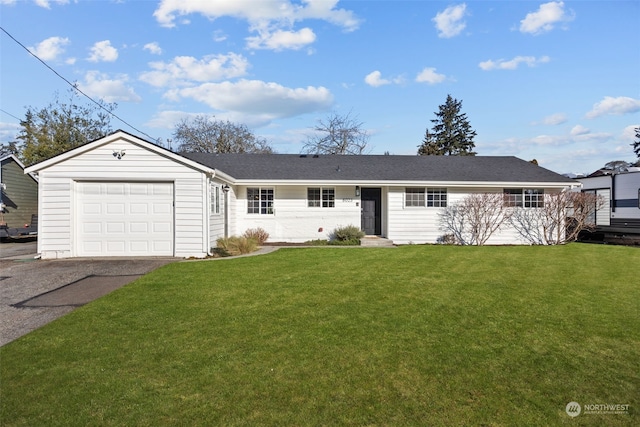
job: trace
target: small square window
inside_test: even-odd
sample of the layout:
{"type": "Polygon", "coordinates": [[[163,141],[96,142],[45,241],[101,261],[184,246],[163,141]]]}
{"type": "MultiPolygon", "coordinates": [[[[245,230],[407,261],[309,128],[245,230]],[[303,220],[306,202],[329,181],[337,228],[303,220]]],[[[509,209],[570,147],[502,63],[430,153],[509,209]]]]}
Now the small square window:
{"type": "Polygon", "coordinates": [[[447,207],[447,188],[427,188],[427,207],[447,207]]]}
{"type": "Polygon", "coordinates": [[[313,187],[311,188],[307,188],[307,195],[308,207],[316,207],[331,208],[335,207],[335,188],[325,188],[313,187]]]}
{"type": "Polygon", "coordinates": [[[271,188],[247,188],[247,214],[273,214],[274,198],[274,190],[271,188]]]}
{"type": "Polygon", "coordinates": [[[405,207],[425,207],[425,188],[405,188],[405,207]]]}

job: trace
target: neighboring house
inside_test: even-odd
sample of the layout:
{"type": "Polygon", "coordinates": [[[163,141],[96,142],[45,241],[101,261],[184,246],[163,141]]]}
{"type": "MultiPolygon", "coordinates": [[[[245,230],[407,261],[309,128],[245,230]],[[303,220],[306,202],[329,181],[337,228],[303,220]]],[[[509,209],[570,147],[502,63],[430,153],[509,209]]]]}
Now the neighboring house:
{"type": "Polygon", "coordinates": [[[24,169],[24,165],[13,154],[0,158],[0,224],[5,225],[11,228],[19,228],[31,224],[32,216],[38,212],[38,183],[33,174],[25,174],[24,169]]]}
{"type": "MultiPolygon", "coordinates": [[[[399,244],[434,243],[444,234],[439,225],[439,212],[472,193],[491,192],[508,195],[510,204],[533,208],[541,194],[564,191],[578,185],[575,181],[514,157],[448,156],[376,156],[221,154],[188,153],[180,155],[121,131],[109,135],[28,168],[27,172],[38,173],[40,185],[40,225],[38,249],[43,258],[90,256],[150,256],[206,257],[219,237],[242,234],[246,229],[261,227],[269,233],[271,242],[302,242],[314,239],[326,239],[335,228],[348,225],[359,225],[367,234],[385,237],[399,244]]],[[[508,228],[495,234],[489,244],[516,244],[524,242],[514,230],[508,228]]]]}
{"type": "Polygon", "coordinates": [[[640,168],[630,168],[627,172],[614,173],[599,171],[591,176],[577,179],[582,185],[582,191],[597,194],[604,199],[605,205],[595,213],[596,232],[613,235],[631,234],[640,235],[640,168]]]}

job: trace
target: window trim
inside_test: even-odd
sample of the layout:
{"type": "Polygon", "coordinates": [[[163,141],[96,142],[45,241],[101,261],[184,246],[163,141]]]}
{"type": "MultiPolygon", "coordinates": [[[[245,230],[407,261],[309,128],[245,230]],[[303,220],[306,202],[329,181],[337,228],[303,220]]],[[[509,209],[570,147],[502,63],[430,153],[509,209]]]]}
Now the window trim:
{"type": "Polygon", "coordinates": [[[336,208],[336,198],[335,196],[336,192],[335,187],[307,187],[307,208],[336,208]],[[311,190],[312,191],[316,197],[311,198],[310,195],[311,190]]]}
{"type": "Polygon", "coordinates": [[[211,185],[210,202],[210,209],[212,215],[220,215],[222,211],[221,208],[220,189],[220,185],[212,183],[211,185]]]}
{"type": "Polygon", "coordinates": [[[426,207],[426,187],[405,187],[404,192],[404,208],[422,208],[426,207]]]}
{"type": "Polygon", "coordinates": [[[544,198],[545,192],[544,188],[503,188],[503,194],[504,206],[510,208],[540,209],[544,207],[545,202],[544,198]]]}
{"type": "Polygon", "coordinates": [[[246,215],[275,215],[275,187],[246,187],[246,200],[247,202],[246,215]],[[251,199],[250,193],[257,190],[258,199],[251,199]],[[256,212],[251,210],[258,210],[256,212]],[[257,207],[255,205],[257,201],[257,207]]]}
{"type": "Polygon", "coordinates": [[[428,187],[426,190],[426,207],[433,208],[446,208],[448,203],[448,193],[447,188],[443,187],[428,187]],[[438,198],[436,201],[436,197],[438,198]]]}
{"type": "Polygon", "coordinates": [[[404,207],[409,209],[418,208],[446,208],[448,204],[448,189],[445,187],[405,187],[404,192],[404,207]]]}

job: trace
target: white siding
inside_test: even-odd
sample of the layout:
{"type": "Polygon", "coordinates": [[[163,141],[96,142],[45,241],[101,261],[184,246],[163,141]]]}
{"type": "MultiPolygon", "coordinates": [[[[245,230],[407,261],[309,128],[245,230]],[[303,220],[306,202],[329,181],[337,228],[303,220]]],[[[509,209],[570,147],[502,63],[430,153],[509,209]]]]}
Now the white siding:
{"type": "MultiPolygon", "coordinates": [[[[441,229],[440,215],[446,208],[422,207],[405,207],[405,187],[391,187],[388,192],[388,223],[389,227],[387,237],[397,244],[412,244],[437,243],[439,238],[450,233],[441,229]]],[[[526,243],[516,230],[506,221],[490,238],[486,243],[490,245],[519,244],[526,243]]],[[[502,194],[504,188],[447,188],[447,206],[451,206],[462,201],[467,196],[474,193],[495,193],[502,194]]],[[[545,190],[545,192],[550,193],[558,190],[545,190]]]]}
{"type": "MultiPolygon", "coordinates": [[[[235,189],[234,194],[238,193],[238,198],[232,201],[232,211],[231,218],[235,218],[229,234],[241,234],[248,229],[260,227],[269,233],[269,242],[301,242],[317,239],[327,239],[335,229],[343,226],[354,225],[360,227],[361,218],[359,200],[354,196],[355,186],[335,186],[335,207],[331,208],[307,207],[307,186],[279,186],[273,187],[265,186],[261,188],[274,188],[274,214],[270,215],[252,214],[247,214],[247,187],[240,186],[235,189]]],[[[309,187],[319,187],[310,184],[309,187]]]]}
{"type": "Polygon", "coordinates": [[[39,236],[38,240],[39,250],[43,258],[56,258],[77,256],[74,239],[73,224],[77,201],[73,188],[74,183],[80,181],[120,181],[125,182],[140,181],[149,182],[158,181],[174,183],[175,257],[202,257],[207,255],[208,236],[206,215],[208,211],[206,205],[206,178],[202,172],[176,162],[160,154],[124,140],[117,140],[52,165],[40,171],[39,236]],[[113,152],[123,150],[125,154],[120,160],[113,156],[113,152]]]}

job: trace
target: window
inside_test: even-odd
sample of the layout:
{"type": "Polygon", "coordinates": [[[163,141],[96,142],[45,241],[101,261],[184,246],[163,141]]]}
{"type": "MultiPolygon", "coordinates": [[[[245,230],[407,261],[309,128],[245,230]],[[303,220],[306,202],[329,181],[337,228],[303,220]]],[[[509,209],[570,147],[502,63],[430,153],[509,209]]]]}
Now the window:
{"type": "Polygon", "coordinates": [[[247,195],[248,205],[247,214],[273,214],[274,196],[274,192],[273,188],[247,188],[247,195]]]}
{"type": "Polygon", "coordinates": [[[544,207],[544,189],[504,189],[504,202],[505,206],[510,207],[541,208],[544,207]]]}
{"type": "Polygon", "coordinates": [[[447,207],[447,192],[446,188],[427,188],[427,207],[447,207]]]}
{"type": "Polygon", "coordinates": [[[220,214],[220,186],[216,185],[211,185],[211,213],[214,214],[220,214]]]}
{"type": "Polygon", "coordinates": [[[510,207],[522,207],[523,205],[522,193],[522,189],[504,189],[504,202],[505,206],[510,207]]]}
{"type": "Polygon", "coordinates": [[[316,207],[331,208],[335,207],[335,188],[308,188],[307,191],[308,207],[316,207]]]}
{"type": "Polygon", "coordinates": [[[425,207],[425,188],[405,188],[405,207],[425,207]]]}
{"type": "Polygon", "coordinates": [[[540,208],[544,207],[544,189],[524,189],[524,208],[540,208]]]}

